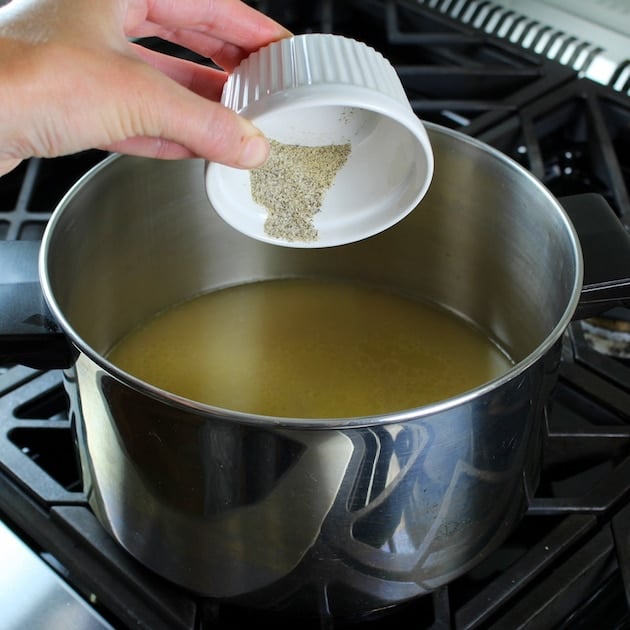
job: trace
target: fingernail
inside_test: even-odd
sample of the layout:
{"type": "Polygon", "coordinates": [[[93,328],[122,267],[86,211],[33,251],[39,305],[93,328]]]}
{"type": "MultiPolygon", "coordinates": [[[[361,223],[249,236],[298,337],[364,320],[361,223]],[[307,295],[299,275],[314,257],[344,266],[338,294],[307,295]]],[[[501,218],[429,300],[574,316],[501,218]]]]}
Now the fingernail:
{"type": "Polygon", "coordinates": [[[260,135],[256,135],[251,137],[247,140],[239,157],[238,164],[244,168],[254,168],[262,165],[267,159],[269,152],[269,144],[266,138],[260,135]]]}

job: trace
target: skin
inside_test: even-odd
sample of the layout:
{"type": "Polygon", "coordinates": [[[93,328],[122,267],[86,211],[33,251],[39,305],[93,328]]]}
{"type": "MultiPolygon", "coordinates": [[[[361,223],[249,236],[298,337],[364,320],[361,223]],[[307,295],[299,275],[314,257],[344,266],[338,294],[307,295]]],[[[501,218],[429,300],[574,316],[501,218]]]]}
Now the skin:
{"type": "Polygon", "coordinates": [[[227,74],[252,52],[269,43],[291,35],[282,26],[238,0],[15,0],[0,8],[0,176],[30,157],[55,157],[93,148],[163,159],[198,157],[240,168],[252,168],[261,165],[268,156],[269,143],[251,123],[218,103],[227,74]],[[150,51],[132,42],[130,38],[157,36],[212,59],[222,71],[150,51]]]}

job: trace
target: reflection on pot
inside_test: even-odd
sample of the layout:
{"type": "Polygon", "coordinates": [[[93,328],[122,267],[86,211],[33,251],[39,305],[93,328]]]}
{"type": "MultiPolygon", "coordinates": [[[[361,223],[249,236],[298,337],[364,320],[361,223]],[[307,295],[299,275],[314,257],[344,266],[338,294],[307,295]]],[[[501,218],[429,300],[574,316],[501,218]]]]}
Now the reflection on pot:
{"type": "Polygon", "coordinates": [[[343,618],[378,609],[427,592],[463,573],[499,545],[522,515],[526,505],[526,485],[536,486],[536,479],[524,479],[538,462],[543,400],[530,399],[530,391],[547,391],[529,380],[554,376],[542,363],[505,388],[424,420],[332,430],[318,430],[237,424],[223,417],[193,414],[157,400],[139,400],[135,392],[82,356],[67,377],[77,378],[82,400],[74,399],[72,411],[80,436],[82,461],[87,464],[90,502],[99,518],[133,555],[163,576],[205,595],[296,612],[321,610],[343,618]]]}

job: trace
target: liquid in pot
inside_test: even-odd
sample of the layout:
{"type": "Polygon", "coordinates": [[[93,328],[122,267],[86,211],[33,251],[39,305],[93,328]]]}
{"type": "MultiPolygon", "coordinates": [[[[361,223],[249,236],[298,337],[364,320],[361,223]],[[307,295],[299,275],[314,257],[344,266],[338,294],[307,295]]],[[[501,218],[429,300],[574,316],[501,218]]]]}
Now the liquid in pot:
{"type": "Polygon", "coordinates": [[[271,416],[306,418],[354,417],[387,413],[412,408],[458,395],[505,373],[513,365],[511,359],[477,328],[447,310],[391,292],[357,284],[306,279],[292,279],[251,283],[208,293],[168,309],[131,332],[112,349],[108,358],[117,366],[147,383],[192,400],[232,410],[271,416]]]}

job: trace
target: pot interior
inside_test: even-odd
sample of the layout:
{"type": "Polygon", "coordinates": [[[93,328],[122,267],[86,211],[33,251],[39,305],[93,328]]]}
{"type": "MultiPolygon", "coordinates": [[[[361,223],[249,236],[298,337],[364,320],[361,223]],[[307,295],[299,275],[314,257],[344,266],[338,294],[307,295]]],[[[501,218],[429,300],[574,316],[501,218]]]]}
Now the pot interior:
{"type": "Polygon", "coordinates": [[[162,161],[124,156],[112,157],[84,177],[65,198],[51,220],[43,242],[43,285],[46,296],[63,325],[83,351],[105,354],[128,331],[156,313],[199,294],[234,285],[268,279],[299,277],[331,278],[383,287],[445,306],[476,324],[517,362],[556,340],[559,324],[569,322],[581,281],[580,250],[568,221],[553,197],[528,173],[497,152],[461,134],[433,125],[427,125],[435,156],[435,174],[428,195],[410,215],[394,227],[374,237],[345,246],[317,249],[294,249],[262,243],[236,232],[216,214],[206,198],[202,160],[162,161]]]}

